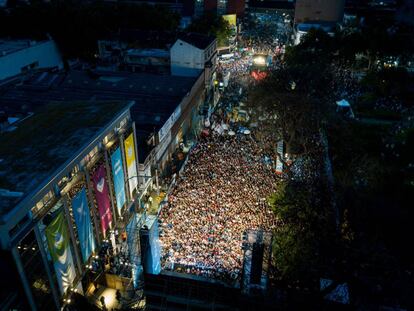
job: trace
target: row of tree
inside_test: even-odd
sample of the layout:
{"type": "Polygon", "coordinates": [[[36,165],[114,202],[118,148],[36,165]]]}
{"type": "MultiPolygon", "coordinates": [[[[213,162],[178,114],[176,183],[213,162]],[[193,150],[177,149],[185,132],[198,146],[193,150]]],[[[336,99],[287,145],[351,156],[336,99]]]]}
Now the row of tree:
{"type": "MultiPolygon", "coordinates": [[[[329,150],[334,166],[335,186],[333,194],[324,174],[306,181],[291,179],[294,175],[290,172],[269,201],[281,225],[275,232],[273,248],[277,273],[281,280],[289,283],[308,282],[327,275],[350,282],[361,296],[373,294],[359,275],[373,275],[381,286],[388,286],[395,276],[403,272],[398,263],[407,262],[413,257],[403,253],[404,243],[397,242],[413,234],[403,216],[412,214],[404,200],[409,198],[409,186],[406,182],[408,162],[403,154],[393,150],[394,160],[386,162],[385,139],[387,135],[395,136],[396,128],[380,125],[373,128],[359,121],[342,119],[336,112],[335,97],[347,82],[337,75],[337,67],[352,73],[357,67],[358,53],[367,59],[366,76],[358,84],[359,98],[369,97],[383,100],[385,107],[393,102],[408,102],[412,93],[413,79],[404,68],[385,68],[382,63],[389,57],[394,57],[403,63],[413,54],[413,37],[406,37],[404,33],[380,25],[379,27],[365,27],[358,31],[338,32],[333,38],[318,30],[311,30],[302,43],[297,46],[287,48],[284,61],[279,69],[271,73],[266,79],[251,90],[249,102],[256,119],[261,120],[286,143],[288,153],[296,154],[298,159],[313,158],[318,164],[313,169],[322,172],[323,151],[320,132],[326,132],[331,146],[329,150]],[[334,195],[341,216],[339,226],[335,226],[331,201],[334,195]]],[[[410,137],[408,129],[406,133],[399,131],[399,136],[410,137]]],[[[411,138],[406,138],[403,145],[412,143],[411,138]]]]}

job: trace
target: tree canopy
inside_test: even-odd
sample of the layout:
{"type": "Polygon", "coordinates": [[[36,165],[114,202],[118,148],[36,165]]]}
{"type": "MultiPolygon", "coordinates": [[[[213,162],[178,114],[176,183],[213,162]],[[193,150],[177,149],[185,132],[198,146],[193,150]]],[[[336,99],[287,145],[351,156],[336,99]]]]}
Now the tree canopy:
{"type": "Polygon", "coordinates": [[[231,33],[231,28],[228,22],[218,15],[213,13],[207,12],[202,16],[194,20],[190,25],[187,30],[193,32],[205,34],[216,37],[218,46],[220,47],[228,45],[228,40],[231,33]]]}

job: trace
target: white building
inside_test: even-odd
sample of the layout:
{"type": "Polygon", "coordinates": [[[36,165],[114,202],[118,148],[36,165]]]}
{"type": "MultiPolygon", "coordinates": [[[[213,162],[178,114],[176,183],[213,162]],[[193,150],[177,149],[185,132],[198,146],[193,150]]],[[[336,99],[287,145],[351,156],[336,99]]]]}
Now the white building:
{"type": "Polygon", "coordinates": [[[52,40],[37,41],[23,40],[8,40],[0,39],[0,81],[34,69],[47,68],[55,68],[63,69],[63,63],[62,58],[54,41],[52,40]]]}
{"type": "Polygon", "coordinates": [[[314,29],[320,29],[324,31],[330,36],[334,36],[334,30],[337,25],[336,23],[330,23],[315,22],[311,23],[301,23],[296,25],[294,29],[294,44],[297,45],[301,42],[302,38],[313,28],[314,29]]]}
{"type": "Polygon", "coordinates": [[[179,37],[170,49],[171,69],[171,74],[177,76],[183,76],[194,77],[200,75],[204,69],[205,72],[206,87],[212,86],[213,82],[213,75],[215,71],[217,62],[217,41],[215,38],[199,34],[190,33],[179,37]]]}

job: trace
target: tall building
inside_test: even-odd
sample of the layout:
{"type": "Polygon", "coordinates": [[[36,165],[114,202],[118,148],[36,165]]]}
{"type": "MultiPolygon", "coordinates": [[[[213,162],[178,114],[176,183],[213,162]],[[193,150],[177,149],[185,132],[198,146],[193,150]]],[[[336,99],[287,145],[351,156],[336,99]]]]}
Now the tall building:
{"type": "Polygon", "coordinates": [[[343,18],[344,10],[344,0],[297,0],[295,8],[295,23],[314,22],[341,22],[343,18]]]}
{"type": "Polygon", "coordinates": [[[199,16],[206,12],[215,12],[219,15],[231,14],[235,14],[238,16],[243,16],[245,9],[245,0],[194,0],[195,3],[194,8],[194,14],[199,16]]]}
{"type": "MultiPolygon", "coordinates": [[[[99,250],[110,242],[114,248],[122,242],[116,237],[136,214],[131,211],[138,188],[138,169],[135,126],[129,113],[134,102],[107,102],[86,101],[49,104],[19,123],[14,130],[0,136],[0,175],[0,207],[0,267],[6,277],[1,279],[0,310],[58,310],[70,301],[75,293],[86,294],[91,286],[83,281],[94,276],[92,266],[99,256],[99,250]]],[[[138,231],[130,234],[131,239],[138,231]]]]}

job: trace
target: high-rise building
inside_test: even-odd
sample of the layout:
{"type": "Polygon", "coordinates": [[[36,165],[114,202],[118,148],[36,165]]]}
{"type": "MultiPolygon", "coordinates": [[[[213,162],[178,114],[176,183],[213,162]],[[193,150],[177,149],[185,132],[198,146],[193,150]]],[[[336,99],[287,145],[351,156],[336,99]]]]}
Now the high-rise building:
{"type": "Polygon", "coordinates": [[[295,23],[314,22],[341,22],[343,18],[344,10],[344,0],[297,0],[295,8],[295,23]]]}

